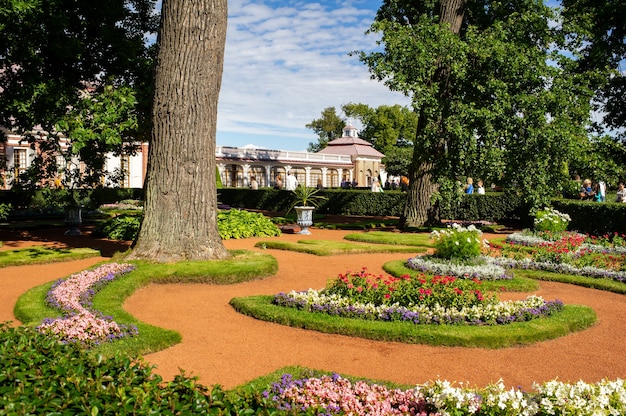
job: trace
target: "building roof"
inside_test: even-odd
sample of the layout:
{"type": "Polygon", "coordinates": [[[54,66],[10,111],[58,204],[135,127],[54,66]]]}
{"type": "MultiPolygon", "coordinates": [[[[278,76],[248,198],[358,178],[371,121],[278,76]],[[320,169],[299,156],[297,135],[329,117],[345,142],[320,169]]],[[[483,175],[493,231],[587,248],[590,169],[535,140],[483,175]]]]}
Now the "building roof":
{"type": "Polygon", "coordinates": [[[318,152],[316,153],[331,154],[335,154],[355,156],[366,156],[378,158],[383,158],[385,155],[373,148],[372,144],[358,137],[349,137],[344,135],[344,136],[333,140],[328,143],[326,147],[318,152]]]}

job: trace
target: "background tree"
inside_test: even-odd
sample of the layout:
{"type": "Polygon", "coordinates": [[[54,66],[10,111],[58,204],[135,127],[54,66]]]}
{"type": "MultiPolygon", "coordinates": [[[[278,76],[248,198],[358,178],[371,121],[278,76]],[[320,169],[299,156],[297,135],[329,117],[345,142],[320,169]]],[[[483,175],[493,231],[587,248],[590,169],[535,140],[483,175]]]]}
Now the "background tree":
{"type": "Polygon", "coordinates": [[[162,7],[161,26],[158,39],[159,50],[155,76],[155,95],[152,115],[153,129],[149,155],[145,192],[144,216],[138,238],[130,257],[162,262],[219,259],[229,256],[219,236],[217,225],[217,205],[215,148],[217,109],[223,66],[227,19],[227,0],[164,0],[162,7]]]}
{"type": "Polygon", "coordinates": [[[329,141],[342,136],[342,131],[346,124],[346,120],[337,115],[335,107],[326,107],[321,114],[321,118],[313,120],[311,123],[305,125],[305,127],[314,131],[318,136],[318,143],[310,142],[308,148],[308,152],[317,152],[326,147],[329,141]]]}
{"type": "Polygon", "coordinates": [[[573,74],[564,70],[570,61],[552,48],[558,33],[551,28],[555,18],[553,10],[536,1],[528,0],[493,2],[450,0],[422,3],[389,0],[384,2],[371,29],[382,34],[383,50],[360,55],[375,77],[383,81],[391,88],[409,95],[418,118],[414,150],[409,174],[410,186],[402,221],[405,226],[419,226],[439,218],[430,200],[440,179],[465,176],[498,178],[499,183],[516,186],[531,207],[542,205],[568,176],[567,163],[579,144],[586,139],[585,125],[588,121],[595,73],[573,74]]]}
{"type": "Polygon", "coordinates": [[[576,66],[574,70],[580,74],[592,69],[612,68],[613,72],[607,75],[608,82],[599,84],[597,99],[597,110],[603,114],[602,123],[594,125],[596,131],[602,133],[609,129],[617,131],[622,139],[626,138],[626,74],[623,62],[626,57],[626,0],[609,0],[598,2],[591,0],[561,0],[563,27],[565,33],[564,42],[560,45],[580,57],[575,62],[576,66]]]}
{"type": "Polygon", "coordinates": [[[411,146],[415,137],[415,131],[417,120],[415,113],[409,108],[398,105],[389,106],[383,105],[373,108],[365,104],[358,104],[350,103],[342,106],[342,108],[348,118],[354,118],[358,119],[363,127],[359,133],[359,137],[371,143],[375,149],[384,154],[391,152],[393,148],[398,146],[402,147],[411,146]]]}
{"type": "MultiPolygon", "coordinates": [[[[151,83],[151,48],[146,46],[144,40],[145,35],[156,30],[157,21],[153,14],[155,0],[113,0],[103,3],[86,0],[7,0],[0,5],[0,112],[0,125],[25,136],[32,146],[38,146],[45,151],[60,150],[59,139],[63,137],[70,139],[73,151],[69,149],[65,156],[81,153],[83,163],[98,172],[101,162],[99,154],[93,161],[90,157],[98,152],[116,151],[121,145],[120,140],[141,139],[140,125],[147,128],[146,115],[133,110],[130,132],[128,124],[118,118],[129,115],[126,99],[139,101],[138,109],[145,108],[151,97],[148,87],[151,83]],[[70,123],[71,119],[80,112],[94,115],[94,111],[107,112],[108,122],[116,121],[104,129],[93,125],[70,123]],[[97,101],[110,103],[117,102],[115,106],[96,106],[97,101]],[[33,136],[34,127],[40,127],[45,134],[33,136]],[[118,115],[110,119],[111,113],[118,110],[118,115]],[[110,88],[121,88],[118,95],[110,88]],[[121,130],[112,133],[118,126],[121,130]]],[[[35,172],[42,179],[55,173],[56,165],[40,158],[34,161],[34,166],[48,166],[35,172]]]]}

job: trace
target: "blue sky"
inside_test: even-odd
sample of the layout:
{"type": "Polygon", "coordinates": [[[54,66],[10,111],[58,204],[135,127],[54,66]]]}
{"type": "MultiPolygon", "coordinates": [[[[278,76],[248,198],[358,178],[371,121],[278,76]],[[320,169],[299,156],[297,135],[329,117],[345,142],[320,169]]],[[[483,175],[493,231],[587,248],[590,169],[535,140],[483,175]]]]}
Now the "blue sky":
{"type": "Polygon", "coordinates": [[[384,85],[371,79],[367,67],[347,53],[354,50],[371,50],[376,47],[374,35],[365,35],[382,1],[358,0],[309,2],[281,0],[231,0],[228,5],[229,14],[223,78],[218,108],[217,145],[241,147],[249,144],[269,149],[306,150],[309,143],[317,141],[317,136],[304,125],[320,117],[323,109],[334,106],[339,113],[341,105],[351,102],[368,104],[372,107],[397,104],[408,105],[410,101],[401,94],[389,91],[384,85]]]}

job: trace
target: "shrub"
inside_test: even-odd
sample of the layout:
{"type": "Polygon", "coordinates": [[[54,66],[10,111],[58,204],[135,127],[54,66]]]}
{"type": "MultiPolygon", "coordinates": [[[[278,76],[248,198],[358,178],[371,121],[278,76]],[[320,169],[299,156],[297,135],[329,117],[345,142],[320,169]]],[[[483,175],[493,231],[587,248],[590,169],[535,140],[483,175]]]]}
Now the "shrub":
{"type": "Polygon", "coordinates": [[[566,230],[571,220],[570,216],[552,208],[546,207],[545,209],[537,212],[534,221],[534,227],[536,231],[562,232],[566,230]]]}
{"type": "Polygon", "coordinates": [[[235,209],[231,210],[218,212],[218,227],[220,235],[222,239],[277,236],[281,234],[280,230],[271,220],[260,213],[249,212],[235,209]]]}
{"type": "Polygon", "coordinates": [[[225,393],[218,385],[211,390],[197,382],[197,378],[189,378],[183,373],[175,377],[173,381],[165,383],[160,376],[152,373],[152,367],[139,360],[132,359],[118,354],[109,358],[87,353],[77,344],[62,344],[55,338],[39,333],[33,328],[24,326],[12,328],[0,323],[0,396],[0,414],[13,415],[42,414],[138,414],[243,414],[249,412],[268,415],[266,401],[260,394],[252,393],[238,395],[225,393]]]}
{"type": "Polygon", "coordinates": [[[482,232],[472,225],[466,228],[455,223],[443,230],[436,230],[431,233],[431,237],[434,241],[435,252],[435,256],[447,259],[467,259],[479,256],[481,252],[481,238],[482,232]]]}
{"type": "Polygon", "coordinates": [[[119,215],[104,222],[97,225],[93,234],[97,237],[105,237],[112,240],[118,240],[133,241],[137,236],[141,223],[141,216],[137,215],[119,215]]]}

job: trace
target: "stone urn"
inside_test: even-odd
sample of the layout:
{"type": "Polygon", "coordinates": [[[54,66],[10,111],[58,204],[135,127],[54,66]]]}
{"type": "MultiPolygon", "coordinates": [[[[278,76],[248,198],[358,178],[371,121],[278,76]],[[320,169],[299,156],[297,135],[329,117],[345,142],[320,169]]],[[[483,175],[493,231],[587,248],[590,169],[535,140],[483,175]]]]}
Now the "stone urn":
{"type": "Polygon", "coordinates": [[[302,228],[298,234],[310,235],[312,233],[308,229],[313,223],[313,212],[316,207],[310,206],[295,206],[294,209],[296,210],[297,218],[297,224],[302,228]]]}
{"type": "Polygon", "coordinates": [[[82,225],[82,220],[81,213],[82,207],[70,207],[66,209],[65,213],[65,217],[64,224],[70,228],[63,234],[68,235],[83,235],[79,227],[82,225]]]}

